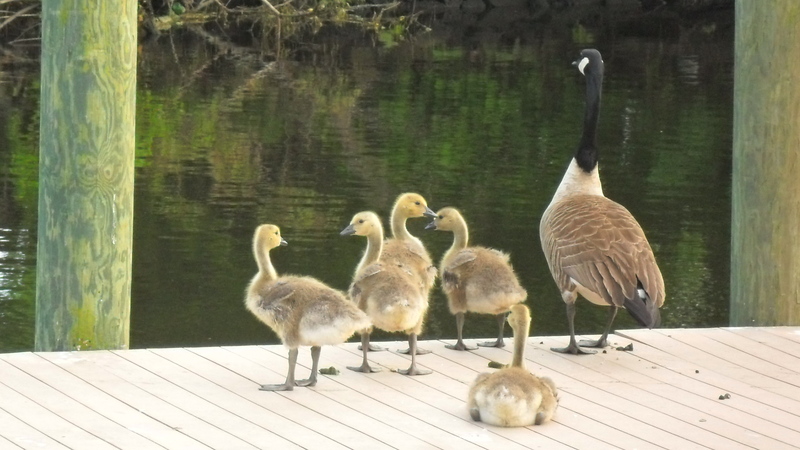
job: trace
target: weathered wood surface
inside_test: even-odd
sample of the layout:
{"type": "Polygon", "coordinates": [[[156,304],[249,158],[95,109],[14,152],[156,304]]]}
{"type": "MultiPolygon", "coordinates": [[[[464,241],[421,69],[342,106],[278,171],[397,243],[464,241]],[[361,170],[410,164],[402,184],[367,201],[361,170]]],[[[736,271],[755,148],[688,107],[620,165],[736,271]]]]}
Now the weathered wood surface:
{"type": "Polygon", "coordinates": [[[129,339],[134,183],[137,4],[135,0],[64,0],[42,2],[42,31],[38,229],[35,349],[52,350],[127,348],[129,339]]]}
{"type": "MultiPolygon", "coordinates": [[[[619,331],[609,339],[614,346],[594,356],[562,355],[548,350],[550,346],[563,344],[567,337],[530,337],[526,357],[530,371],[553,378],[560,388],[560,404],[553,422],[535,427],[504,429],[470,421],[464,401],[470,381],[491,361],[509,362],[509,349],[482,348],[471,353],[446,350],[441,341],[423,341],[420,346],[434,351],[417,359],[435,373],[420,377],[405,377],[390,370],[407,366],[409,357],[392,352],[372,353],[371,360],[386,370],[369,376],[344,369],[361,361],[355,342],[322,349],[321,367],[338,367],[340,375],[322,377],[316,387],[280,393],[258,391],[258,384],[282,382],[287,368],[287,352],[281,345],[259,346],[0,354],[0,448],[153,449],[355,448],[574,449],[639,448],[788,449],[800,446],[800,327],[730,328],[619,331]],[[633,342],[633,351],[615,350],[633,342]]],[[[302,351],[297,375],[304,378],[311,362],[307,349],[302,351]]],[[[389,348],[406,348],[406,342],[393,342],[389,348]]]]}
{"type": "Polygon", "coordinates": [[[734,87],[731,256],[731,295],[730,324],[740,326],[800,325],[800,178],[796,174],[800,167],[800,85],[790,74],[800,69],[800,2],[793,0],[778,0],[767,2],[736,0],[734,87]]]}

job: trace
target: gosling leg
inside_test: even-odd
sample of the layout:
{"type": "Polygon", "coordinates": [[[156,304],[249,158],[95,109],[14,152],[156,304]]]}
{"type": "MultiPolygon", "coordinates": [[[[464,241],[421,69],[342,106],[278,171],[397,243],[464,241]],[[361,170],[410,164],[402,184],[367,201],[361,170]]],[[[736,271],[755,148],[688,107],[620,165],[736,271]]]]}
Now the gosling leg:
{"type": "Polygon", "coordinates": [[[424,375],[432,373],[432,371],[428,369],[424,369],[417,367],[416,362],[416,355],[418,354],[417,343],[417,338],[416,333],[411,333],[409,336],[409,353],[411,356],[411,364],[408,369],[403,370],[403,369],[397,371],[400,373],[406,375],[424,375]]]}
{"type": "Polygon", "coordinates": [[[312,363],[312,367],[310,375],[308,379],[302,380],[296,380],[295,383],[296,386],[306,387],[315,386],[317,382],[318,365],[321,352],[321,347],[317,346],[312,346],[311,349],[312,363]]]}
{"type": "Polygon", "coordinates": [[[456,344],[448,344],[444,346],[449,349],[462,351],[471,350],[476,350],[478,347],[471,347],[466,345],[463,341],[462,336],[462,332],[465,318],[465,314],[462,312],[456,313],[457,336],[457,340],[456,344]]]}
{"type": "Polygon", "coordinates": [[[479,346],[486,347],[494,347],[501,348],[505,346],[503,338],[504,334],[504,327],[508,313],[503,313],[497,314],[496,318],[498,325],[499,330],[497,340],[493,342],[491,341],[476,344],[479,346]]]}
{"type": "Polygon", "coordinates": [[[347,366],[348,369],[359,372],[366,373],[372,373],[381,371],[381,368],[377,367],[370,366],[368,359],[368,354],[370,347],[369,340],[370,332],[365,332],[361,334],[362,344],[359,348],[362,352],[363,356],[361,366],[347,366]]]}
{"type": "Polygon", "coordinates": [[[295,385],[295,370],[298,353],[298,348],[293,348],[289,350],[289,366],[285,383],[281,384],[269,384],[260,386],[259,390],[270,391],[292,391],[295,385]]]}

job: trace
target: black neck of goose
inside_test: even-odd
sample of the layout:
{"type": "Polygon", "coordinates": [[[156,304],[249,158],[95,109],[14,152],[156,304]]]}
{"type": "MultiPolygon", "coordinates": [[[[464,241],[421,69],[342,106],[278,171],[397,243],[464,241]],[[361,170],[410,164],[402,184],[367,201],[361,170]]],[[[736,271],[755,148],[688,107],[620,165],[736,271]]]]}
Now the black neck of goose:
{"type": "Polygon", "coordinates": [[[603,76],[602,72],[598,73],[594,72],[587,73],[586,80],[586,107],[585,111],[583,131],[579,145],[575,155],[575,159],[580,168],[589,174],[596,167],[598,152],[596,141],[596,134],[600,108],[603,76]]]}

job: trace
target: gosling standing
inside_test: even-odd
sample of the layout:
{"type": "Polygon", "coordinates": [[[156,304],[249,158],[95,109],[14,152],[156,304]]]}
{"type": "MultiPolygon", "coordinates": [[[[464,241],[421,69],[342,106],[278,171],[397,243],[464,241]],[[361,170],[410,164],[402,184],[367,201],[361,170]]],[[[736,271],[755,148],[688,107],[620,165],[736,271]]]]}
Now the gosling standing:
{"type": "Polygon", "coordinates": [[[498,324],[498,336],[496,340],[477,345],[491,347],[504,347],[503,334],[506,314],[513,305],[523,302],[527,296],[527,292],[522,288],[506,254],[498,250],[476,246],[468,246],[469,236],[467,224],[460,212],[453,207],[446,207],[433,214],[434,220],[425,228],[452,232],[454,236],[453,244],[442,258],[439,271],[442,279],[442,288],[447,297],[450,311],[456,316],[457,334],[457,341],[455,345],[446,345],[447,348],[458,350],[474,350],[478,347],[469,347],[463,342],[462,335],[465,312],[471,312],[496,315],[498,324]]]}
{"type": "Polygon", "coordinates": [[[318,364],[322,345],[341,344],[356,332],[371,327],[370,319],[340,292],[311,277],[289,276],[278,276],[270,260],[269,250],[288,243],[281,237],[279,226],[265,224],[256,228],[253,239],[253,252],[259,269],[247,288],[245,302],[246,308],[274,331],[289,350],[289,365],[286,379],[283,384],[262,385],[260,389],[271,391],[293,390],[294,386],[314,386],[317,381],[318,364]],[[311,346],[312,366],[310,378],[302,380],[295,380],[295,368],[300,344],[311,346]]]}

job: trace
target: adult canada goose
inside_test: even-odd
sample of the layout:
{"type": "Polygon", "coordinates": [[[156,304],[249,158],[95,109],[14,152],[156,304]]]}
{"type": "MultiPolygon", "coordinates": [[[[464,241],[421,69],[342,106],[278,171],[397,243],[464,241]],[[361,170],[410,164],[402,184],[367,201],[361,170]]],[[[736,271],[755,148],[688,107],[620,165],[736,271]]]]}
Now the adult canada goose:
{"type": "Polygon", "coordinates": [[[651,328],[660,325],[660,309],[665,299],[664,282],[650,246],[641,227],[627,209],[604,196],[598,172],[596,134],[600,105],[604,67],[600,53],[592,48],[581,51],[579,60],[574,63],[586,79],[586,104],[582,136],[575,154],[540,223],[540,240],[549,268],[566,305],[570,336],[569,346],[562,348],[551,348],[555,351],[576,354],[595,353],[582,350],[579,346],[600,348],[607,346],[607,337],[618,309],[624,307],[639,324],[651,328]],[[595,304],[609,306],[610,310],[606,327],[600,339],[593,341],[581,341],[580,346],[576,343],[574,326],[575,304],[578,294],[595,304]]]}
{"type": "Polygon", "coordinates": [[[264,224],[256,228],[253,239],[253,252],[259,269],[247,288],[245,305],[257,318],[269,326],[289,349],[289,368],[284,384],[262,385],[260,389],[272,391],[293,390],[294,386],[315,386],[321,346],[342,343],[357,331],[367,329],[371,326],[370,319],[340,292],[311,277],[289,276],[278,276],[270,260],[269,251],[277,246],[288,244],[281,236],[279,226],[264,224]],[[304,380],[295,380],[295,368],[299,345],[311,345],[312,365],[310,377],[304,380]]]}
{"type": "MultiPolygon", "coordinates": [[[[408,266],[394,261],[382,261],[382,253],[384,245],[381,221],[375,213],[367,211],[356,214],[348,225],[340,234],[344,236],[355,235],[367,237],[367,247],[357,267],[349,292],[350,296],[360,309],[366,312],[375,327],[391,332],[406,332],[409,336],[409,352],[411,356],[411,364],[409,369],[397,371],[407,375],[423,375],[431,373],[430,370],[418,368],[416,364],[417,346],[417,336],[421,331],[428,304],[427,292],[422,281],[418,277],[408,266]]],[[[362,346],[363,358],[361,367],[347,367],[350,369],[368,373],[380,370],[369,365],[368,358],[370,329],[362,332],[362,346]]]]}
{"type": "Polygon", "coordinates": [[[456,316],[457,334],[457,341],[455,345],[446,345],[447,348],[458,350],[473,350],[478,347],[469,347],[463,342],[462,335],[465,311],[496,315],[499,328],[497,340],[477,344],[481,346],[504,347],[503,330],[507,312],[512,306],[525,300],[528,294],[521,286],[510,264],[508,255],[498,250],[475,246],[468,247],[469,236],[467,224],[460,212],[453,207],[446,207],[434,214],[434,220],[425,228],[452,232],[454,236],[453,244],[442,258],[439,271],[442,279],[442,288],[447,297],[450,311],[456,316]]]}
{"type": "Polygon", "coordinates": [[[467,401],[468,410],[473,420],[480,421],[493,425],[508,427],[538,425],[551,419],[557,406],[557,389],[552,380],[546,377],[536,377],[525,368],[524,352],[530,325],[530,313],[526,305],[518,304],[512,307],[508,320],[514,332],[514,347],[512,365],[491,374],[485,373],[478,375],[470,388],[467,401]]]}

